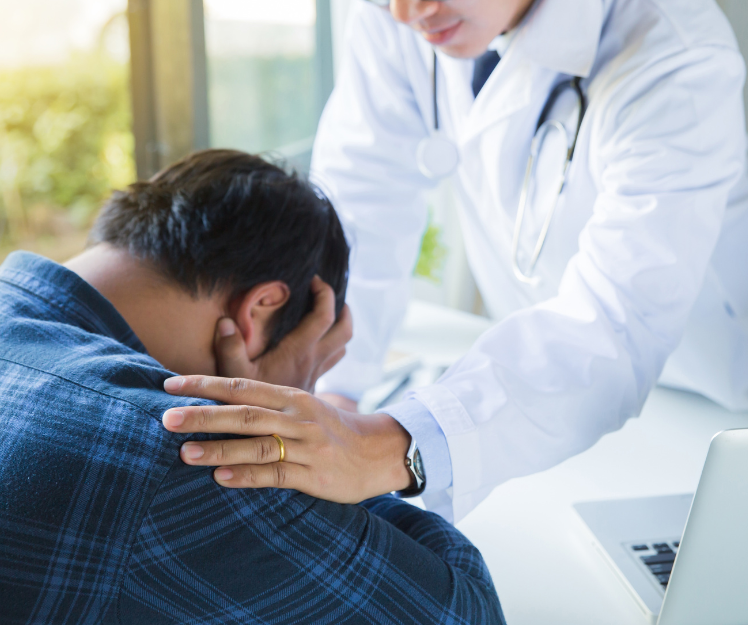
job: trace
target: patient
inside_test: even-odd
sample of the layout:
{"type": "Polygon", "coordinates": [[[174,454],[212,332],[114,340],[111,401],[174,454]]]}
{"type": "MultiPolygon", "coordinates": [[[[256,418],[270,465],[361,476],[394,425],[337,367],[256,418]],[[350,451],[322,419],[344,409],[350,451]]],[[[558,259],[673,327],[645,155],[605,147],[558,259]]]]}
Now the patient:
{"type": "Polygon", "coordinates": [[[217,373],[213,348],[216,325],[240,335],[252,360],[273,354],[321,297],[335,298],[340,313],[345,291],[348,250],[338,218],[328,201],[306,183],[259,158],[238,152],[213,150],[195,153],[152,178],[111,196],[94,225],[89,249],[63,266],[26,252],[13,253],[0,268],[0,604],[3,623],[135,623],[503,623],[499,602],[481,555],[461,534],[440,518],[387,495],[356,505],[335,504],[292,491],[271,489],[225,489],[213,481],[210,468],[185,465],[178,456],[182,442],[199,436],[171,434],[160,424],[164,410],[185,404],[185,398],[165,394],[162,382],[173,373],[217,373]]]}

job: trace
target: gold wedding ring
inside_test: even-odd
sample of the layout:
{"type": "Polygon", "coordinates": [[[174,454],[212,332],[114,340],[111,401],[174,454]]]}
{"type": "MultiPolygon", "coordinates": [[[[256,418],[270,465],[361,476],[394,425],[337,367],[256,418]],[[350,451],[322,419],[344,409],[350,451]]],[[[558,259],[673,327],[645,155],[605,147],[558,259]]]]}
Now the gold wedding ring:
{"type": "Polygon", "coordinates": [[[285,457],[285,446],[283,441],[280,436],[276,434],[272,434],[271,436],[276,439],[278,443],[280,451],[280,457],[279,462],[283,462],[285,457]]]}

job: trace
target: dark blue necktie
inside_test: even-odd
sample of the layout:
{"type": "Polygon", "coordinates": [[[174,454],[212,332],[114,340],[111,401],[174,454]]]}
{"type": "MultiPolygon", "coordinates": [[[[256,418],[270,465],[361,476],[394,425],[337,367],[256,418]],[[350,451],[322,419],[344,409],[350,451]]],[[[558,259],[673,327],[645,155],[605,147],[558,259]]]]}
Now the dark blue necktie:
{"type": "Polygon", "coordinates": [[[475,60],[474,72],[472,82],[472,86],[473,92],[476,97],[498,63],[500,59],[499,54],[493,50],[489,50],[475,60]]]}

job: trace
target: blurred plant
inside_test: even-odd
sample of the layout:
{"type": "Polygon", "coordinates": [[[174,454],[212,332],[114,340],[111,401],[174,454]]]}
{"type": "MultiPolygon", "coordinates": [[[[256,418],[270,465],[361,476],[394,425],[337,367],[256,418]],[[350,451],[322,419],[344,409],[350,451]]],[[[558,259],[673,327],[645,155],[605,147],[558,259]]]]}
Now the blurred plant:
{"type": "Polygon", "coordinates": [[[128,67],[100,54],[75,55],[67,64],[53,67],[34,67],[0,71],[0,244],[7,247],[38,236],[53,236],[86,229],[101,202],[113,188],[125,186],[135,179],[131,122],[128,67]]]}
{"type": "Polygon", "coordinates": [[[433,222],[433,214],[430,210],[426,229],[423,236],[419,256],[414,271],[414,275],[427,279],[437,284],[441,283],[444,264],[448,253],[448,250],[442,241],[441,228],[433,222]]]}

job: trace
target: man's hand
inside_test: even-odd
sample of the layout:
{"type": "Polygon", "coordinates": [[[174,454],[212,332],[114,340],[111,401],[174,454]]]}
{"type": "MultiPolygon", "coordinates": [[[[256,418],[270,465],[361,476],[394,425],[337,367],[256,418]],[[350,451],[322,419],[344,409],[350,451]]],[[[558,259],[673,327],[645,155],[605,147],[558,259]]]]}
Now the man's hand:
{"type": "Polygon", "coordinates": [[[254,437],[234,440],[187,442],[181,448],[181,458],[187,464],[219,467],[214,473],[215,480],[223,486],[235,488],[256,488],[271,487],[295,489],[313,496],[342,503],[354,503],[395,490],[405,489],[411,484],[411,476],[404,463],[411,436],[393,418],[386,414],[361,415],[340,410],[305,392],[292,388],[280,387],[245,379],[231,379],[203,376],[186,376],[167,379],[164,385],[166,391],[175,395],[206,398],[232,405],[220,406],[196,406],[171,409],[163,415],[163,424],[168,430],[180,433],[228,433],[254,437]],[[285,459],[280,463],[280,446],[273,434],[280,436],[285,446],[285,459]]]}
{"type": "Polygon", "coordinates": [[[345,305],[336,323],[335,316],[335,294],[331,287],[315,276],[310,286],[314,297],[314,309],[275,348],[253,361],[248,359],[243,338],[230,318],[223,318],[217,323],[214,345],[215,354],[218,367],[218,375],[225,377],[245,378],[312,391],[318,378],[336,364],[345,355],[345,345],[352,337],[352,320],[349,308],[345,305]]]}

